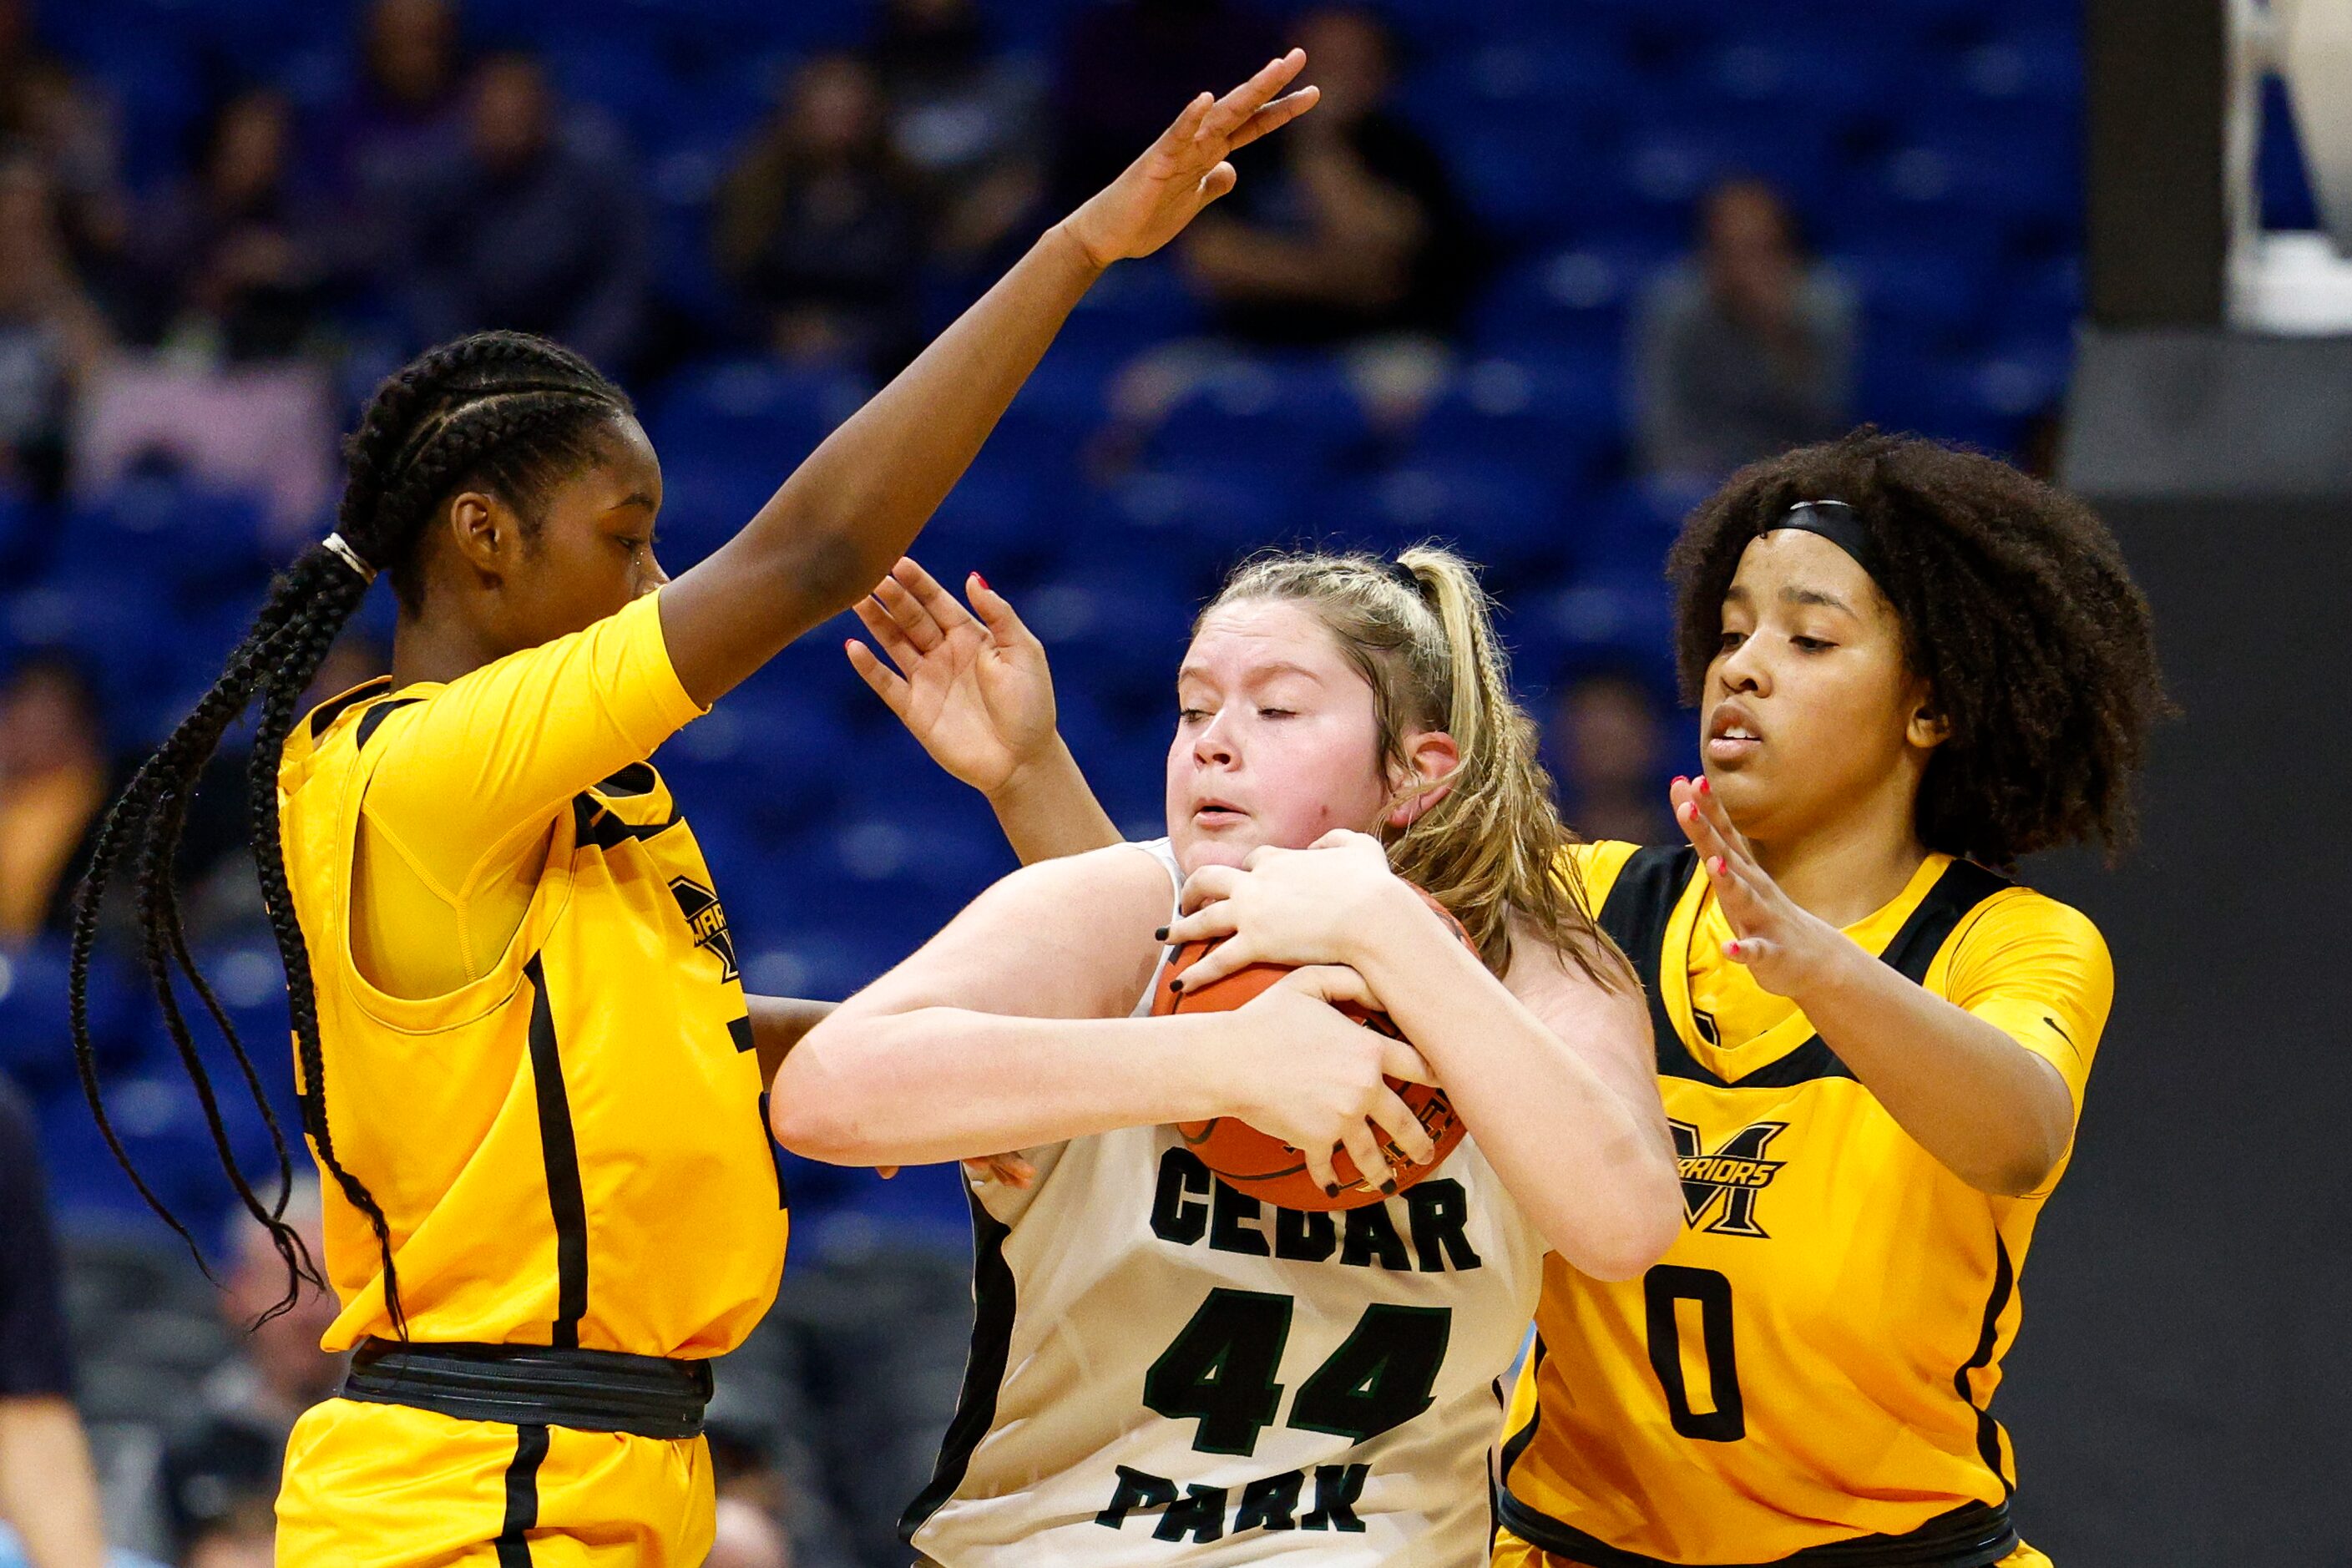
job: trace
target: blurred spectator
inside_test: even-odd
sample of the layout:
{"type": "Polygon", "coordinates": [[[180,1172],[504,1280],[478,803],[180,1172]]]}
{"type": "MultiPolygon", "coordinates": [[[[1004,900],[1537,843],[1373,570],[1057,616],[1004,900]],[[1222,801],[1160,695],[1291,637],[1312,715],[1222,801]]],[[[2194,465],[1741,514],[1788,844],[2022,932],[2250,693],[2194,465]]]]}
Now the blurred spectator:
{"type": "Polygon", "coordinates": [[[111,787],[104,732],[94,692],[86,676],[71,661],[55,656],[33,658],[17,667],[0,691],[0,944],[21,944],[47,929],[62,930],[69,918],[71,895],[111,787]]]}
{"type": "Polygon", "coordinates": [[[717,248],[721,267],[762,313],[765,339],[776,353],[794,361],[887,363],[905,354],[915,329],[913,290],[922,255],[922,221],[914,184],[887,137],[884,102],[874,69],[853,56],[830,54],[813,60],[797,73],[786,99],[725,179],[717,209],[717,248]]]}
{"type": "Polygon", "coordinates": [[[1809,258],[1794,216],[1772,186],[1744,178],[1721,184],[1703,197],[1699,211],[1699,254],[1665,272],[1650,286],[1636,325],[1634,401],[1643,464],[1651,474],[1710,478],[1795,445],[1834,437],[1848,425],[1857,308],[1852,289],[1833,270],[1809,258]]]}
{"type": "Polygon", "coordinates": [[[1678,842],[1679,835],[1665,804],[1664,759],[1669,752],[1669,711],[1650,682],[1626,669],[1603,669],[1584,672],[1567,683],[1555,702],[1549,739],[1558,762],[1563,819],[1587,840],[1614,839],[1641,845],[1678,842]]]}
{"type": "Polygon", "coordinates": [[[1297,29],[1309,60],[1305,79],[1323,89],[1318,109],[1266,150],[1274,167],[1248,170],[1231,201],[1205,215],[1186,237],[1184,255],[1193,275],[1215,300],[1227,332],[1260,343],[1339,342],[1383,333],[1445,334],[1454,328],[1476,278],[1479,247],[1475,223],[1435,147],[1389,109],[1395,44],[1378,16],[1357,7],[1334,7],[1309,14],[1297,29]]]}
{"type": "MultiPolygon", "coordinates": [[[[167,1446],[161,1465],[165,1510],[176,1553],[185,1563],[209,1562],[228,1568],[259,1549],[266,1563],[285,1442],[300,1414],[336,1391],[347,1359],[320,1350],[320,1340],[339,1311],[332,1293],[305,1284],[294,1307],[265,1321],[256,1321],[280,1299],[287,1276],[268,1233],[239,1211],[230,1219],[237,1251],[220,1298],[220,1308],[233,1333],[242,1336],[242,1353],[216,1369],[199,1389],[198,1408],[167,1446]]],[[[301,1232],[314,1261],[324,1258],[320,1201],[316,1182],[302,1179],[287,1208],[287,1218],[301,1232]]]]}
{"type": "Polygon", "coordinates": [[[349,94],[326,113],[316,143],[326,183],[354,221],[373,223],[376,208],[398,188],[403,171],[443,153],[459,137],[464,108],[458,64],[457,16],[449,0],[374,0],[364,15],[360,78],[349,94]]]}
{"type": "Polygon", "coordinates": [[[269,535],[276,545],[288,548],[315,537],[319,519],[336,491],[334,386],[329,366],[316,359],[289,359],[215,367],[162,354],[110,355],[89,382],[69,438],[72,488],[81,498],[100,498],[133,472],[180,472],[214,488],[253,495],[266,501],[269,535]]]}
{"type": "Polygon", "coordinates": [[[1040,81],[1027,61],[996,49],[976,0],[887,0],[880,32],[866,54],[879,79],[888,108],[890,141],[899,159],[924,184],[932,256],[995,271],[990,260],[998,247],[1033,216],[1041,220],[1045,178],[1040,156],[1040,81]]]}
{"type": "Polygon", "coordinates": [[[530,331],[559,340],[609,372],[625,373],[639,342],[649,271],[649,211],[638,173],[610,126],[596,117],[564,110],[534,56],[506,52],[485,60],[471,84],[464,139],[413,173],[399,192],[400,270],[393,284],[406,300],[412,328],[422,341],[436,342],[489,327],[530,331]]]}
{"type": "Polygon", "coordinates": [[[1269,19],[1241,0],[1116,0],[1079,10],[1064,43],[1056,68],[1055,205],[1064,211],[1109,182],[1161,132],[1187,102],[1203,89],[1221,91],[1255,72],[1282,51],[1281,37],[1269,19]]]}
{"type": "Polygon", "coordinates": [[[86,275],[117,256],[128,233],[128,210],[119,174],[117,138],[110,106],[63,62],[39,46],[25,0],[0,0],[0,143],[23,146],[44,170],[55,192],[58,227],[69,254],[86,275]]]}
{"type": "Polygon", "coordinates": [[[706,1568],[792,1568],[793,1557],[785,1533],[770,1515],[751,1503],[736,1498],[720,1498],[716,1505],[714,1542],[706,1561],[706,1568]]]}
{"type": "Polygon", "coordinates": [[[325,239],[330,228],[318,201],[299,189],[291,166],[294,126],[290,103],[274,89],[253,89],[230,97],[217,108],[205,130],[198,168],[142,212],[132,247],[150,315],[141,337],[202,364],[287,358],[308,347],[324,306],[330,263],[325,239]]]}
{"type": "Polygon", "coordinates": [[[78,278],[58,226],[50,182],[35,160],[19,154],[0,159],[0,482],[14,478],[46,495],[60,488],[66,466],[67,432],[73,396],[97,372],[112,344],[110,328],[78,278]]]}
{"type": "Polygon", "coordinates": [[[99,1568],[105,1556],[97,1484],[84,1432],[74,1405],[71,1362],[63,1313],[59,1260],[29,1107],[5,1078],[0,1078],[0,1521],[12,1526],[31,1568],[99,1568]]]}

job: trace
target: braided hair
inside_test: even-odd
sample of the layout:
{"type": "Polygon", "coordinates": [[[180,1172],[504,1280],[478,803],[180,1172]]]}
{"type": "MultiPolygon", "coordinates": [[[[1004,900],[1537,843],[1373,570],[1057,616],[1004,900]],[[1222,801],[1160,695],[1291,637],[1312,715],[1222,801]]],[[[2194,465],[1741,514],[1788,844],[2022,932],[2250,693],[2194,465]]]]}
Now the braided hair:
{"type": "Polygon", "coordinates": [[[105,1110],[87,1016],[90,964],[108,884],[126,872],[134,883],[144,968],[228,1179],[247,1213],[267,1228],[288,1269],[287,1291],[264,1320],[292,1306],[303,1282],[326,1283],[285,1212],[293,1184],[289,1148],[244,1045],[190,952],[172,869],[196,780],[231,725],[257,702],[259,717],[247,774],[250,836],[265,907],[284,966],[299,1078],[301,1127],[344,1197],[369,1220],[381,1252],[387,1305],[397,1331],[407,1333],[386,1217],[369,1188],[337,1159],[328,1115],[316,990],[285,867],[277,805],[277,773],[300,700],[378,570],[387,573],[404,610],[414,616],[422,606],[424,540],[443,502],[461,486],[489,491],[514,507],[528,535],[544,521],[539,501],[551,484],[593,461],[613,419],[634,414],[628,397],[580,356],[539,337],[503,331],[474,335],[427,352],[381,384],[343,447],[347,472],[334,538],[307,550],[282,573],[215,685],[133,775],[105,817],[78,899],[71,938],[69,1013],[79,1078],[104,1139],[142,1196],[209,1270],[193,1236],[135,1170],[105,1110]],[[276,1196],[266,1202],[237,1166],[212,1084],[175,990],[183,976],[225,1039],[270,1136],[278,1173],[276,1196]]]}

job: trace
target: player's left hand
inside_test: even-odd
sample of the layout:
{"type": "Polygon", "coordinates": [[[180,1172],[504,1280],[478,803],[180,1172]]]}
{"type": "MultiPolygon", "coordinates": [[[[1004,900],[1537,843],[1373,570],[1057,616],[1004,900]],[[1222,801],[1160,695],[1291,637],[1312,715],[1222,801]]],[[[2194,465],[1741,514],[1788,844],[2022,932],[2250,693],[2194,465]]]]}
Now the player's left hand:
{"type": "Polygon", "coordinates": [[[1418,901],[1391,868],[1380,840],[1364,834],[1338,829],[1302,851],[1264,846],[1249,853],[1243,868],[1205,866],[1189,877],[1180,895],[1181,918],[1165,930],[1163,940],[1173,946],[1204,939],[1220,944],[1177,977],[1179,989],[1195,989],[1258,962],[1294,967],[1320,964],[1355,965],[1366,938],[1395,910],[1418,901]]]}
{"type": "Polygon", "coordinates": [[[1064,221],[1063,226],[1097,267],[1153,253],[1180,233],[1204,207],[1231,192],[1237,179],[1227,156],[1311,110],[1320,94],[1312,85],[1278,97],[1305,67],[1305,52],[1294,48],[1219,99],[1203,90],[1140,158],[1064,221]]]}
{"type": "Polygon", "coordinates": [[[1677,779],[1669,789],[1675,818],[1701,857],[1706,875],[1735,937],[1725,947],[1725,955],[1747,967],[1768,994],[1796,997],[1848,940],[1833,927],[1795,904],[1760,866],[1749,843],[1736,827],[1705,776],[1696,780],[1677,779]]]}

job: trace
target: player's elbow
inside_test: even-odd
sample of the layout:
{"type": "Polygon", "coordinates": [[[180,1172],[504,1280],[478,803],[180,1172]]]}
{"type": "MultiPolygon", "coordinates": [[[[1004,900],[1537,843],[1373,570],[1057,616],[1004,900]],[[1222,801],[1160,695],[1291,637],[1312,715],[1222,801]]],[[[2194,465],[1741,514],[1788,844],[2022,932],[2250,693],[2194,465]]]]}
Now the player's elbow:
{"type": "Polygon", "coordinates": [[[2065,1154],[2067,1144],[2063,1136],[2032,1133],[2021,1139],[2014,1149],[2006,1150],[1974,1172],[1962,1173],[1971,1185],[1990,1196],[2010,1198],[2023,1197],[2040,1190],[2047,1184],[2065,1154]]]}
{"type": "Polygon", "coordinates": [[[822,1023],[806,1037],[779,1068],[770,1102],[770,1129],[777,1142],[787,1151],[805,1158],[835,1164],[861,1164],[880,1163],[868,1148],[867,1118],[862,1114],[856,1084],[832,1069],[832,1048],[839,1044],[822,1023]]]}
{"type": "Polygon", "coordinates": [[[1573,1223],[1558,1226],[1550,1239],[1564,1259],[1588,1277],[1603,1281],[1618,1281],[1639,1277],[1664,1256],[1678,1236],[1683,1219],[1680,1192],[1668,1165],[1664,1181],[1653,1180],[1646,1169],[1640,1178],[1627,1182],[1615,1205],[1601,1212],[1586,1211],[1574,1217],[1573,1223]]]}

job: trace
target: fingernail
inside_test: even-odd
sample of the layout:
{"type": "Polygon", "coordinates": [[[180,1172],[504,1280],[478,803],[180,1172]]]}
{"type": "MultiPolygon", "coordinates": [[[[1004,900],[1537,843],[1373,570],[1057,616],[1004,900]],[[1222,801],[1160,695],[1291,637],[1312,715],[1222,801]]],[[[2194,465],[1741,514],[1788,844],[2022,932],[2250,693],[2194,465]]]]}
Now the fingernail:
{"type": "Polygon", "coordinates": [[[1169,984],[1171,992],[1182,992],[1184,983],[1181,977],[1171,978],[1169,984]]]}
{"type": "Polygon", "coordinates": [[[1724,874],[1727,863],[1723,857],[1718,856],[1712,858],[1709,862],[1711,871],[1717,876],[1720,876],[1724,874]]]}
{"type": "Polygon", "coordinates": [[[992,591],[984,576],[976,570],[971,574],[972,578],[983,591],[992,591]]]}
{"type": "Polygon", "coordinates": [[[1154,934],[1155,940],[1163,943],[1167,941],[1169,934],[1169,929],[1166,925],[1156,929],[1154,934]]]}
{"type": "Polygon", "coordinates": [[[1380,1190],[1384,1196],[1393,1196],[1397,1191],[1397,1183],[1391,1178],[1382,1182],[1380,1190]]]}
{"type": "Polygon", "coordinates": [[[1697,808],[1694,803],[1685,803],[1680,809],[1680,814],[1685,822],[1696,822],[1697,816],[1697,808]]]}
{"type": "Polygon", "coordinates": [[[1326,1184],[1325,1190],[1327,1197],[1335,1198],[1339,1196],[1341,1189],[1337,1183],[1326,1184]]]}
{"type": "Polygon", "coordinates": [[[1678,785],[1687,784],[1688,781],[1686,775],[1675,775],[1672,781],[1672,784],[1678,785]]]}
{"type": "Polygon", "coordinates": [[[1709,780],[1702,775],[1697,781],[1696,786],[1697,793],[1704,795],[1711,795],[1711,785],[1709,780]]]}
{"type": "Polygon", "coordinates": [[[1741,943],[1735,940],[1726,943],[1727,955],[1734,959],[1741,957],[1741,943]]]}

